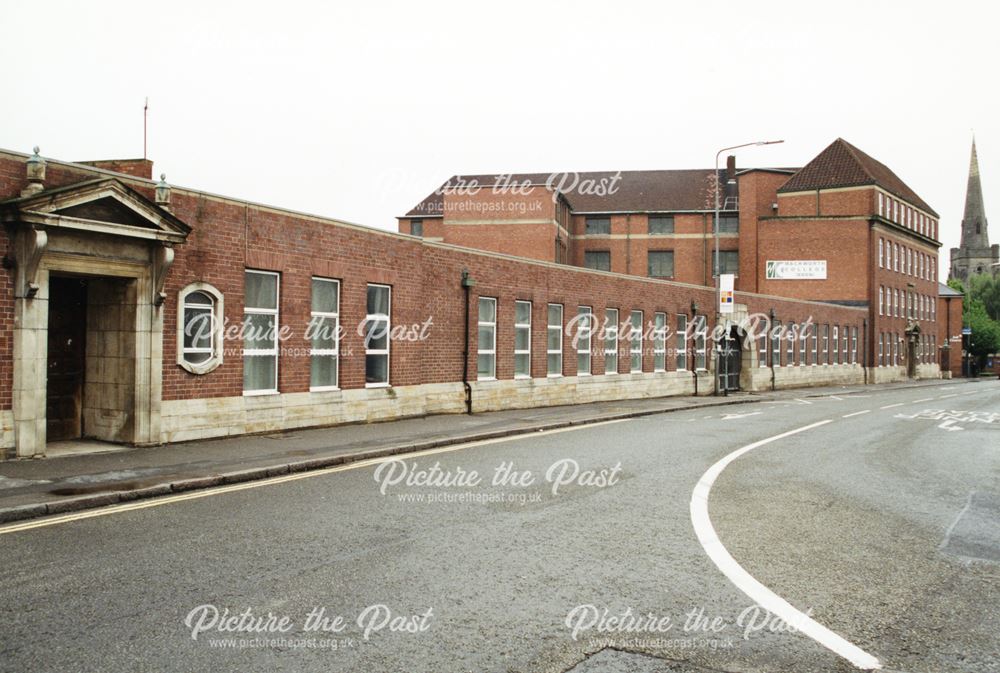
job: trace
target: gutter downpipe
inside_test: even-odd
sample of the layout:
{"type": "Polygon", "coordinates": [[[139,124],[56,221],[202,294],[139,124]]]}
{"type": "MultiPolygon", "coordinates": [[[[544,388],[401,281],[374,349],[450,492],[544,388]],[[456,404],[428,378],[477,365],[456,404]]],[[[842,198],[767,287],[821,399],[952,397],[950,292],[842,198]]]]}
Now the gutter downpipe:
{"type": "Polygon", "coordinates": [[[463,384],[465,392],[466,414],[472,414],[472,389],[469,381],[468,370],[470,351],[470,332],[469,323],[471,294],[470,293],[471,288],[475,286],[475,282],[470,275],[468,269],[462,269],[461,284],[465,296],[464,319],[463,378],[463,384]]]}

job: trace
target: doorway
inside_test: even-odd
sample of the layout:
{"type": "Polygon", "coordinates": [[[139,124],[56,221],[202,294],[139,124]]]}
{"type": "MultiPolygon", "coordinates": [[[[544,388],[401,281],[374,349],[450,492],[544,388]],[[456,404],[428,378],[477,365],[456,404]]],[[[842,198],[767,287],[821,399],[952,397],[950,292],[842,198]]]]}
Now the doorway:
{"type": "Polygon", "coordinates": [[[46,435],[49,440],[54,441],[79,438],[83,436],[83,409],[86,363],[86,339],[88,286],[85,278],[51,276],[50,280],[48,316],[46,388],[46,435]]]}
{"type": "Polygon", "coordinates": [[[741,343],[737,329],[734,325],[720,342],[719,373],[719,389],[724,392],[739,391],[742,356],[741,343]]]}

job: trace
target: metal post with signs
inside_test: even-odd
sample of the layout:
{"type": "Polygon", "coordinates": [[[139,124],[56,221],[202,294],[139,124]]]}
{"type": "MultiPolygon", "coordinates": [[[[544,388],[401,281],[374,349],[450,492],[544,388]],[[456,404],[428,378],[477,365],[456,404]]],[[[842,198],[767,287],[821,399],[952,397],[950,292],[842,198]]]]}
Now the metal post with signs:
{"type": "MultiPolygon", "coordinates": [[[[719,274],[719,283],[718,311],[720,315],[734,314],[734,274],[719,274]]],[[[722,388],[724,396],[728,396],[729,384],[729,351],[731,345],[728,333],[720,336],[718,347],[720,358],[723,362],[723,372],[716,371],[717,378],[721,375],[722,388]]]]}

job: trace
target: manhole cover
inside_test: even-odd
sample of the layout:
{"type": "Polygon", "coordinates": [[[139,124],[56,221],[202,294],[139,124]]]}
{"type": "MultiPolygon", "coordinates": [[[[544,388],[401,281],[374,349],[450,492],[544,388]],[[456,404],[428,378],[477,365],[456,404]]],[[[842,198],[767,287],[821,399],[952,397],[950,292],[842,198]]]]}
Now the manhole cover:
{"type": "Polygon", "coordinates": [[[569,673],[707,673],[708,669],[683,662],[663,659],[646,655],[606,648],[587,658],[566,672],[569,673]]]}

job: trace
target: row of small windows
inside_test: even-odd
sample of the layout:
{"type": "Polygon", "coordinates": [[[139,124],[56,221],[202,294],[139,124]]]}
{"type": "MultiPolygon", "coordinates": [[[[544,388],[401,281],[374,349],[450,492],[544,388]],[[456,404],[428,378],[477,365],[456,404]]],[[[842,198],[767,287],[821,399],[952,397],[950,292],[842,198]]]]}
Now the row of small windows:
{"type": "MultiPolygon", "coordinates": [[[[279,305],[281,276],[276,272],[247,270],[245,274],[244,297],[244,320],[240,334],[243,340],[244,394],[277,393],[280,325],[279,305]]],[[[195,283],[184,289],[179,296],[178,341],[178,364],[191,373],[204,374],[219,366],[223,360],[222,294],[206,283],[195,283]]],[[[310,343],[310,390],[334,390],[338,388],[340,324],[339,306],[340,282],[335,279],[312,277],[311,282],[311,318],[305,334],[310,343]]],[[[363,329],[365,344],[365,378],[367,387],[387,386],[389,382],[391,286],[378,284],[367,284],[367,309],[363,329]]]]}
{"type": "Polygon", "coordinates": [[[932,238],[936,238],[936,231],[937,223],[935,219],[913,208],[898,200],[878,192],[878,214],[883,217],[920,234],[932,238]]]}
{"type": "Polygon", "coordinates": [[[936,317],[936,302],[934,298],[910,291],[880,286],[878,294],[879,312],[880,316],[909,318],[915,320],[934,321],[936,317]]]}
{"type": "MultiPolygon", "coordinates": [[[[647,216],[647,231],[649,235],[670,235],[675,233],[675,217],[671,214],[656,214],[647,216]]],[[[585,235],[611,235],[611,218],[607,216],[585,216],[585,235]]],[[[720,213],[718,225],[720,233],[739,233],[739,218],[738,213],[720,213]]]]}
{"type": "MultiPolygon", "coordinates": [[[[619,309],[605,308],[602,329],[598,332],[598,321],[590,306],[579,306],[574,320],[575,331],[576,376],[593,376],[592,365],[595,338],[599,339],[604,358],[604,374],[619,373],[620,338],[628,338],[629,373],[643,372],[643,347],[644,327],[642,311],[631,311],[626,323],[619,324],[619,309]]],[[[496,376],[497,350],[497,298],[480,297],[478,304],[478,343],[477,375],[479,380],[494,380],[496,376]]],[[[532,378],[532,301],[516,300],[513,327],[514,338],[513,349],[515,379],[532,378]]],[[[545,370],[548,377],[564,376],[564,305],[547,303],[545,333],[545,370]]],[[[653,321],[652,340],[653,371],[667,372],[667,313],[655,312],[653,321]]],[[[688,369],[687,316],[679,313],[675,316],[674,359],[676,370],[688,369]]],[[[695,370],[705,370],[707,366],[705,316],[695,316],[693,325],[694,359],[695,370]]]]}
{"type": "MultiPolygon", "coordinates": [[[[673,278],[675,275],[674,250],[649,250],[647,254],[647,276],[655,278],[673,278]]],[[[605,271],[611,271],[611,251],[588,250],[584,252],[584,268],[605,271]]],[[[739,251],[719,251],[719,264],[722,269],[722,273],[738,275],[739,271],[739,251]]]]}
{"type": "MultiPolygon", "coordinates": [[[[879,367],[886,366],[899,366],[905,364],[906,354],[906,345],[905,338],[898,333],[879,333],[877,361],[879,367]]],[[[917,363],[937,363],[937,350],[936,335],[925,335],[921,334],[916,337],[917,341],[915,345],[914,353],[917,363]]]]}
{"type": "Polygon", "coordinates": [[[929,255],[909,248],[900,244],[880,238],[878,242],[878,262],[879,268],[884,268],[907,275],[927,280],[936,280],[937,263],[936,256],[929,255]]]}
{"type": "Polygon", "coordinates": [[[783,330],[781,321],[777,321],[769,332],[758,336],[758,367],[765,367],[858,364],[858,328],[854,327],[833,325],[831,342],[831,325],[814,325],[809,329],[789,322],[783,330]]]}

